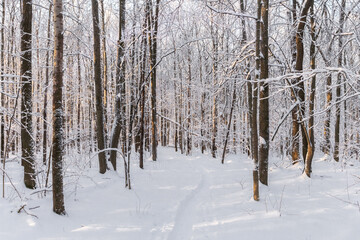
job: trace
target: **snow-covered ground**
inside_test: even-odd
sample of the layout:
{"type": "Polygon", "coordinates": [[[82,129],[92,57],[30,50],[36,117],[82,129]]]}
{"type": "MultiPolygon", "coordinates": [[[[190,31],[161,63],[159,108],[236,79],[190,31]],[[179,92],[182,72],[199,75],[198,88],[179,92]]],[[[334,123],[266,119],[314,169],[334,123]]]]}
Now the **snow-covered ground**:
{"type": "MultiPolygon", "coordinates": [[[[50,192],[45,198],[24,189],[20,184],[15,184],[25,199],[21,203],[8,183],[6,187],[7,199],[0,199],[0,240],[23,239],[69,239],[162,240],[213,239],[226,240],[267,239],[286,240],[299,239],[308,240],[331,239],[338,240],[355,239],[360,236],[360,163],[343,164],[327,161],[318,157],[314,159],[313,176],[311,180],[302,175],[301,165],[292,166],[287,162],[275,157],[270,160],[269,181],[270,187],[260,186],[260,202],[252,201],[252,161],[245,156],[228,156],[225,164],[221,165],[219,159],[213,159],[208,155],[195,154],[186,156],[175,153],[173,149],[160,148],[158,162],[146,161],[144,170],[138,169],[133,156],[132,176],[132,190],[125,189],[122,169],[119,173],[109,172],[104,175],[98,174],[96,167],[82,172],[82,177],[70,176],[66,178],[66,206],[67,216],[58,216],[52,212],[52,198],[50,192]],[[18,210],[26,202],[25,210],[30,214],[35,214],[37,218],[18,210]]],[[[16,163],[11,163],[7,166],[10,175],[14,181],[21,178],[21,170],[16,163]]]]}

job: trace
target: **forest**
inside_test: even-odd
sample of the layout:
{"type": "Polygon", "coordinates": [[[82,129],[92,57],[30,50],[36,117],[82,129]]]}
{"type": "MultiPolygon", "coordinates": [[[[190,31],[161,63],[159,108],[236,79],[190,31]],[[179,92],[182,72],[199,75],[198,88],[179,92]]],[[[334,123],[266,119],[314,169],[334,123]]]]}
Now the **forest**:
{"type": "Polygon", "coordinates": [[[352,239],[360,222],[360,0],[52,0],[0,0],[0,154],[1,162],[0,239],[17,239],[33,233],[34,239],[124,239],[238,239],[239,234],[244,234],[244,239],[261,239],[265,236],[288,240],[289,226],[298,235],[293,239],[322,239],[321,231],[327,231],[326,239],[352,239]],[[344,229],[338,233],[325,227],[335,225],[334,215],[344,229]],[[14,225],[21,226],[23,230],[13,235],[14,225]],[[46,222],[63,227],[63,231],[48,226],[46,222]],[[308,230],[295,230],[297,216],[300,227],[308,230]],[[71,223],[65,224],[63,218],[69,218],[71,223]]]}

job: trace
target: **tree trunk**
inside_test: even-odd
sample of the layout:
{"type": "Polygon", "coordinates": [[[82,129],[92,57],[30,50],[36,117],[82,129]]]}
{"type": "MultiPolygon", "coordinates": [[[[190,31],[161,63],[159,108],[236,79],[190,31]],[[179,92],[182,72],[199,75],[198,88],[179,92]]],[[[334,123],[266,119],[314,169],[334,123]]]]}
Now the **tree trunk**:
{"type": "Polygon", "coordinates": [[[212,130],[211,149],[212,157],[215,158],[216,156],[217,148],[216,141],[218,129],[218,122],[217,95],[217,88],[218,82],[217,78],[218,70],[218,34],[217,26],[214,27],[214,19],[211,19],[211,29],[212,47],[213,55],[212,59],[213,63],[212,64],[213,90],[212,111],[212,130]]]}
{"type": "Polygon", "coordinates": [[[77,150],[80,155],[81,153],[81,132],[82,128],[81,123],[81,108],[82,104],[81,97],[82,90],[81,92],[82,86],[81,68],[80,47],[80,39],[78,39],[77,43],[79,52],[77,55],[77,63],[78,81],[78,94],[77,113],[77,138],[76,136],[77,142],[76,140],[77,150]]]}
{"type": "Polygon", "coordinates": [[[184,133],[183,118],[184,120],[183,113],[183,98],[184,100],[183,93],[183,84],[182,71],[182,67],[179,60],[178,61],[178,68],[179,74],[178,72],[179,77],[180,85],[178,92],[179,94],[178,98],[179,116],[179,125],[180,123],[178,137],[180,151],[182,155],[184,152],[184,133]]]}
{"type": "Polygon", "coordinates": [[[54,62],[53,85],[53,134],[52,167],[52,176],[53,182],[52,186],[53,190],[53,211],[60,215],[66,214],[64,205],[63,182],[63,151],[64,147],[63,142],[63,134],[64,130],[63,125],[63,112],[62,99],[63,77],[63,42],[64,38],[63,19],[63,5],[62,0],[54,0],[54,62]]]}
{"type": "Polygon", "coordinates": [[[99,155],[99,171],[101,174],[105,173],[107,168],[106,155],[104,150],[105,148],[104,117],[103,94],[102,80],[101,77],[101,54],[100,49],[101,51],[100,34],[100,26],[98,4],[98,0],[92,0],[92,8],[93,26],[94,48],[94,72],[95,88],[96,110],[96,117],[97,139],[99,155]]]}
{"type": "MultiPolygon", "coordinates": [[[[201,152],[203,155],[206,149],[206,144],[204,139],[205,137],[205,109],[204,104],[205,106],[206,95],[205,91],[203,91],[201,92],[200,113],[201,117],[200,124],[201,130],[200,128],[201,142],[201,152]]],[[[204,86],[203,71],[201,50],[198,46],[199,50],[199,74],[200,82],[201,86],[204,86]]]]}
{"type": "Polygon", "coordinates": [[[49,8],[47,36],[48,40],[47,45],[46,60],[45,81],[45,87],[44,85],[45,90],[44,94],[43,113],[43,154],[43,164],[46,165],[47,159],[47,140],[48,142],[47,133],[47,124],[48,126],[47,119],[47,101],[49,84],[50,72],[49,74],[50,62],[50,50],[51,38],[50,40],[51,34],[51,23],[52,7],[52,3],[50,3],[49,8]]]}
{"type": "Polygon", "coordinates": [[[250,114],[251,116],[251,137],[252,153],[252,157],[254,162],[253,177],[253,197],[255,201],[259,201],[259,172],[258,149],[258,122],[257,118],[258,104],[258,81],[260,77],[260,40],[261,30],[260,26],[261,22],[261,18],[262,0],[257,0],[257,9],[256,32],[256,43],[255,41],[256,46],[255,59],[256,63],[255,70],[255,79],[251,88],[252,90],[252,106],[250,114]]]}
{"type": "MultiPolygon", "coordinates": [[[[177,72],[176,65],[176,50],[174,53],[173,67],[174,85],[174,106],[175,118],[175,122],[178,122],[178,99],[177,86],[176,79],[177,81],[177,77],[176,70],[177,72]]],[[[175,150],[177,153],[178,149],[178,134],[179,128],[177,124],[174,124],[174,132],[175,130],[174,139],[174,144],[175,150]]],[[[175,50],[175,46],[174,44],[174,48],[175,50]]]]}
{"type": "MultiPolygon", "coordinates": [[[[126,108],[125,93],[125,63],[124,59],[125,49],[124,35],[125,27],[125,0],[120,0],[119,3],[120,8],[119,9],[119,29],[117,57],[116,78],[116,87],[115,118],[112,136],[111,137],[111,148],[116,148],[118,147],[121,130],[123,131],[123,135],[125,136],[126,125],[125,124],[125,113],[124,108],[126,108]]],[[[117,152],[114,150],[112,150],[110,156],[110,160],[113,166],[114,170],[116,170],[116,158],[117,152]]],[[[122,149],[125,155],[125,148],[122,149]]]]}
{"type": "Polygon", "coordinates": [[[146,48],[147,44],[146,35],[146,19],[145,17],[143,25],[142,40],[141,44],[142,50],[141,54],[140,73],[139,89],[140,97],[140,110],[139,133],[140,137],[139,152],[140,157],[139,158],[139,166],[142,170],[144,167],[144,151],[145,129],[145,95],[146,97],[145,74],[147,49],[146,48]]]}
{"type": "Polygon", "coordinates": [[[221,163],[224,164],[224,162],[226,151],[227,146],[230,133],[232,121],[233,113],[236,101],[236,78],[234,78],[233,91],[233,96],[232,98],[230,111],[228,123],[225,140],[222,156],[222,160],[221,163]]]}
{"type": "Polygon", "coordinates": [[[326,90],[326,115],[324,125],[324,134],[325,142],[323,148],[323,152],[326,154],[330,154],[331,143],[330,139],[330,135],[331,127],[330,129],[331,116],[331,112],[332,92],[332,87],[331,89],[332,81],[332,76],[330,72],[328,76],[327,75],[326,90]]]}
{"type": "Polygon", "coordinates": [[[155,161],[157,160],[157,121],[156,98],[156,84],[157,78],[156,80],[157,75],[156,71],[157,51],[157,38],[158,28],[159,8],[160,0],[156,0],[155,11],[155,15],[153,15],[151,0],[147,0],[148,18],[148,39],[150,58],[150,80],[151,102],[151,142],[152,160],[155,161]]]}
{"type": "MultiPolygon", "coordinates": [[[[335,143],[334,156],[334,160],[338,162],[339,160],[340,137],[340,126],[341,110],[340,106],[341,106],[340,102],[341,98],[341,93],[342,77],[340,73],[338,73],[336,92],[336,110],[335,135],[335,143]]],[[[342,35],[344,26],[345,14],[346,0],[342,0],[341,4],[339,20],[339,32],[338,30],[339,37],[338,48],[340,52],[339,51],[338,60],[338,67],[341,68],[342,66],[343,58],[343,54],[342,50],[343,46],[343,40],[342,35]]],[[[346,141],[346,139],[343,140],[346,141]]]]}
{"type": "MultiPolygon", "coordinates": [[[[133,19],[132,24],[132,31],[131,38],[132,46],[130,55],[131,71],[130,95],[130,117],[129,128],[128,145],[127,143],[128,149],[131,149],[134,135],[133,132],[134,123],[138,122],[137,121],[137,117],[136,114],[137,110],[137,106],[136,97],[138,93],[136,87],[137,87],[136,74],[135,76],[136,67],[138,63],[136,45],[136,19],[133,19]]],[[[133,11],[136,16],[137,10],[137,6],[135,0],[133,3],[133,11]]],[[[135,152],[136,150],[136,141],[134,141],[135,143],[135,152]]]]}
{"type": "MultiPolygon", "coordinates": [[[[314,0],[307,0],[301,12],[300,21],[297,28],[296,37],[296,50],[297,48],[296,61],[295,70],[301,74],[303,70],[304,48],[303,38],[304,34],[304,30],[309,9],[313,3],[314,0]]],[[[298,109],[298,114],[301,116],[298,116],[297,120],[305,118],[305,90],[303,80],[302,82],[303,77],[301,76],[296,79],[295,94],[295,99],[300,101],[298,109]]],[[[304,127],[301,128],[302,138],[302,151],[304,162],[306,161],[307,149],[309,144],[306,137],[307,134],[304,127]]]]}
{"type": "MultiPolygon", "coordinates": [[[[100,0],[101,18],[101,22],[102,36],[101,38],[102,42],[102,46],[103,66],[103,93],[104,113],[104,126],[105,132],[107,132],[108,120],[107,114],[108,104],[108,64],[107,55],[106,36],[106,32],[105,15],[104,0],[100,0]]],[[[105,145],[107,145],[108,140],[108,136],[106,133],[105,135],[105,145]]]]}
{"type": "Polygon", "coordinates": [[[259,116],[259,133],[260,137],[259,154],[259,178],[261,183],[268,186],[268,165],[269,143],[269,99],[268,101],[269,93],[269,88],[268,83],[263,81],[268,78],[269,74],[268,49],[269,51],[268,42],[268,20],[269,4],[269,0],[264,0],[261,12],[262,18],[261,25],[260,23],[262,41],[261,42],[261,58],[260,85],[259,95],[260,99],[259,106],[259,112],[261,113],[259,116]]]}
{"type": "MultiPolygon", "coordinates": [[[[314,124],[314,110],[315,104],[316,82],[316,76],[313,76],[311,81],[311,85],[309,103],[309,118],[308,133],[310,140],[308,143],[307,153],[306,157],[305,166],[305,172],[308,177],[312,176],[311,175],[312,169],[312,161],[315,150],[314,124]]],[[[314,13],[314,9],[313,2],[310,11],[311,33],[310,32],[311,37],[310,54],[310,66],[313,71],[316,67],[316,52],[315,50],[316,38],[314,13]]]]}
{"type": "MultiPolygon", "coordinates": [[[[292,163],[295,164],[299,162],[300,156],[299,152],[299,148],[300,130],[298,120],[298,111],[295,107],[292,111],[292,154],[291,152],[292,158],[292,163]]],[[[293,36],[291,39],[291,50],[292,58],[291,67],[292,71],[295,67],[296,59],[296,32],[295,30],[293,36]]],[[[292,24],[294,29],[296,29],[297,25],[297,16],[296,11],[297,7],[296,4],[297,0],[292,0],[292,10],[291,8],[292,16],[292,24]]],[[[292,95],[291,97],[293,102],[296,102],[297,97],[292,95]]],[[[290,82],[294,85],[296,84],[296,79],[295,79],[290,82]]]]}
{"type": "Polygon", "coordinates": [[[189,48],[188,55],[188,73],[187,92],[187,142],[187,155],[190,155],[192,147],[191,130],[191,83],[192,79],[191,70],[191,53],[189,48]]]}
{"type": "MultiPolygon", "coordinates": [[[[2,74],[5,74],[5,56],[4,54],[5,50],[5,46],[4,42],[5,38],[5,17],[6,11],[5,4],[5,0],[2,0],[1,7],[2,5],[2,16],[1,21],[2,27],[1,25],[0,42],[0,66],[1,78],[0,76],[1,88],[0,99],[1,107],[5,108],[5,97],[3,93],[5,89],[4,88],[4,78],[2,74]]],[[[5,118],[3,113],[1,113],[0,116],[0,157],[1,161],[4,161],[5,155],[4,157],[5,151],[5,118]]]]}
{"type": "Polygon", "coordinates": [[[21,113],[21,131],[22,153],[22,161],[24,168],[24,182],[26,187],[32,189],[36,187],[35,177],[34,154],[34,144],[32,124],[32,51],[32,0],[22,0],[22,6],[21,37],[21,78],[22,90],[21,113]]]}

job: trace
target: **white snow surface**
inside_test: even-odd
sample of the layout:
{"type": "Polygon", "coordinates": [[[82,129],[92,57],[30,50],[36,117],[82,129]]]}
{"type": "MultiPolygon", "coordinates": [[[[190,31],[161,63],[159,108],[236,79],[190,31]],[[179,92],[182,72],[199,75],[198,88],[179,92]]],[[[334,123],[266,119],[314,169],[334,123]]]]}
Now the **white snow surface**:
{"type": "Polygon", "coordinates": [[[311,180],[302,174],[302,164],[292,166],[289,161],[274,157],[270,158],[269,175],[269,186],[260,186],[260,202],[252,201],[252,162],[246,155],[228,155],[224,165],[217,159],[198,153],[188,156],[177,153],[171,148],[159,148],[158,161],[152,162],[149,158],[145,163],[145,170],[137,168],[137,157],[133,155],[131,175],[132,181],[132,190],[124,189],[123,169],[117,173],[109,171],[104,176],[97,172],[96,157],[93,161],[93,168],[83,172],[75,184],[72,177],[65,178],[65,194],[66,216],[58,216],[52,212],[52,194],[48,193],[46,197],[41,197],[30,190],[25,190],[20,182],[22,174],[18,163],[9,163],[7,167],[9,173],[25,200],[20,202],[7,180],[6,191],[7,197],[0,200],[0,240],[25,239],[71,239],[157,240],[186,240],[191,239],[246,240],[275,239],[279,240],[316,239],[338,240],[355,239],[359,237],[360,213],[360,172],[360,164],[356,162],[338,163],[318,157],[314,158],[313,173],[311,180]],[[39,218],[27,214],[23,211],[16,213],[25,202],[25,211],[39,218]]]}

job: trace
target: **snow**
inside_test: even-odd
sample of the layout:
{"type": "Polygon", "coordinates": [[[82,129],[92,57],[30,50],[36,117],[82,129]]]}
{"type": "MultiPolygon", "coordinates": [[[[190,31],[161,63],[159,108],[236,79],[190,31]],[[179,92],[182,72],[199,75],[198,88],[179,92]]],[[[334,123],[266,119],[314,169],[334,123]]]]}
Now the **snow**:
{"type": "Polygon", "coordinates": [[[7,199],[0,199],[0,239],[10,240],[27,238],[36,239],[70,239],[179,240],[194,239],[198,240],[213,239],[225,240],[240,239],[277,239],[281,240],[298,239],[355,239],[359,232],[358,227],[360,223],[360,194],[359,162],[337,163],[325,159],[320,154],[314,158],[313,176],[310,180],[302,174],[302,168],[300,164],[292,166],[289,161],[274,157],[270,157],[269,180],[269,187],[260,186],[260,202],[252,201],[252,170],[253,162],[244,155],[228,155],[224,165],[220,164],[220,160],[196,152],[191,156],[180,155],[171,148],[159,148],[159,159],[155,163],[148,159],[145,163],[145,170],[138,169],[134,156],[132,170],[132,190],[125,189],[122,171],[118,173],[108,172],[104,175],[100,175],[95,167],[96,159],[92,160],[94,169],[84,170],[76,185],[71,177],[65,178],[65,205],[68,216],[58,216],[52,212],[52,194],[48,193],[46,197],[41,198],[30,190],[25,190],[18,182],[22,175],[18,163],[12,162],[7,165],[8,172],[19,190],[26,198],[26,211],[39,217],[28,216],[23,210],[19,215],[17,212],[22,204],[11,189],[10,185],[6,185],[7,199]]]}
{"type": "Polygon", "coordinates": [[[259,136],[259,144],[262,145],[266,146],[267,145],[266,141],[263,137],[259,136]]]}

